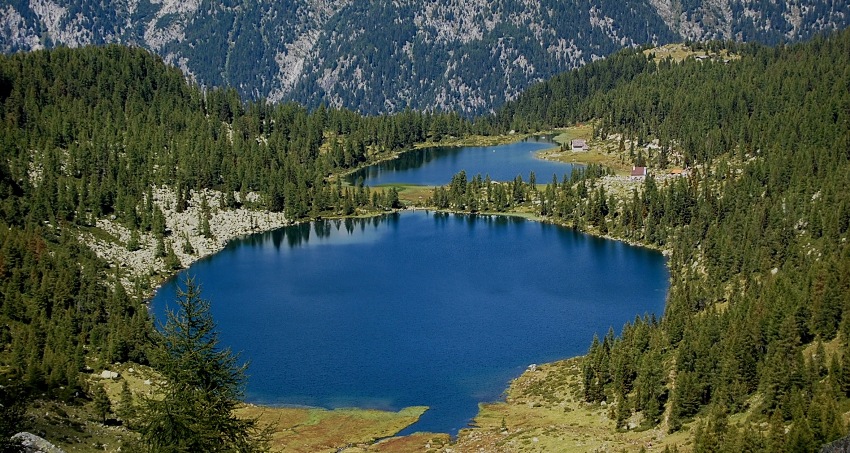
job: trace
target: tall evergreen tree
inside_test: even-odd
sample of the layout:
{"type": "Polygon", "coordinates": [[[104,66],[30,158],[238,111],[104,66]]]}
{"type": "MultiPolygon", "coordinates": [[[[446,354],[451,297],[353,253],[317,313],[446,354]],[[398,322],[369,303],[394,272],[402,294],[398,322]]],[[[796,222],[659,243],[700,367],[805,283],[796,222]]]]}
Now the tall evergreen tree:
{"type": "Polygon", "coordinates": [[[238,364],[238,356],[230,351],[219,347],[216,326],[210,313],[210,302],[201,298],[201,288],[191,276],[183,280],[176,299],[177,310],[168,312],[155,355],[157,368],[163,375],[164,381],[154,396],[144,399],[139,416],[142,440],[150,452],[243,452],[262,451],[265,443],[255,420],[237,418],[233,413],[242,395],[247,364],[238,364]]]}
{"type": "Polygon", "coordinates": [[[98,415],[99,421],[105,422],[111,410],[111,402],[103,386],[96,383],[92,389],[92,397],[96,414],[98,415]]]}

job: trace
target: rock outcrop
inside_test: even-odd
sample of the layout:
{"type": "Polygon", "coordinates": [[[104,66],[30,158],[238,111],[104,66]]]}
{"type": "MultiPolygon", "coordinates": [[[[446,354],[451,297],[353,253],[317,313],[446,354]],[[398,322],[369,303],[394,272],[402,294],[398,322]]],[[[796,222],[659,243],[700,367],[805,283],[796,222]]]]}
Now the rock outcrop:
{"type": "Polygon", "coordinates": [[[20,432],[11,437],[11,441],[21,444],[23,453],[63,453],[65,452],[48,441],[38,436],[28,432],[20,432]]]}
{"type": "MultiPolygon", "coordinates": [[[[163,239],[167,249],[173,250],[183,268],[194,262],[223,249],[229,240],[245,235],[279,228],[289,223],[283,214],[246,208],[230,209],[220,209],[221,192],[211,190],[193,192],[188,207],[181,212],[177,212],[174,192],[168,188],[163,187],[153,190],[153,201],[162,211],[166,220],[166,228],[169,234],[163,239]],[[202,210],[201,198],[206,198],[209,209],[209,234],[205,235],[201,228],[202,210]]],[[[98,219],[96,224],[99,229],[107,233],[110,238],[90,233],[81,233],[80,237],[97,255],[107,261],[113,267],[123,267],[126,272],[122,273],[125,287],[130,287],[130,277],[171,272],[164,257],[157,257],[157,239],[150,233],[140,235],[137,249],[131,250],[125,246],[131,241],[131,231],[120,223],[107,219],[98,219]]],[[[247,194],[245,202],[257,202],[258,194],[247,194]]]]}

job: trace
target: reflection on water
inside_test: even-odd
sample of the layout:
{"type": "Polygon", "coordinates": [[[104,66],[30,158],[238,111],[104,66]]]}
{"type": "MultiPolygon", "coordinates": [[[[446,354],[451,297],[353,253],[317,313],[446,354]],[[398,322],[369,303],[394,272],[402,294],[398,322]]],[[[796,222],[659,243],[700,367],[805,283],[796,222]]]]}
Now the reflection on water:
{"type": "Polygon", "coordinates": [[[398,224],[400,213],[389,213],[384,215],[364,218],[324,219],[295,225],[249,236],[231,245],[237,247],[241,244],[255,246],[271,242],[276,250],[285,242],[290,249],[309,245],[312,236],[314,236],[317,242],[339,242],[342,237],[331,234],[335,232],[344,232],[351,237],[357,232],[364,233],[369,228],[376,231],[383,225],[387,228],[398,224]]]}
{"type": "MultiPolygon", "coordinates": [[[[464,147],[436,147],[432,148],[425,148],[420,150],[405,152],[395,159],[383,162],[379,166],[381,171],[400,172],[419,168],[437,159],[445,159],[456,160],[459,155],[464,151],[464,147]]],[[[379,173],[373,168],[368,170],[374,170],[368,174],[373,175],[379,173]]],[[[357,181],[355,176],[351,181],[357,181]]]]}
{"type": "MultiPolygon", "coordinates": [[[[219,329],[221,342],[251,361],[245,398],[251,403],[309,405],[325,407],[354,406],[397,410],[414,404],[432,407],[410,431],[423,430],[456,433],[476,415],[478,402],[497,400],[508,383],[531,363],[542,363],[585,352],[594,332],[603,336],[610,326],[618,328],[638,314],[661,312],[668,280],[663,257],[658,253],[588,236],[567,229],[508,216],[462,215],[417,211],[364,219],[331,219],[297,225],[235,241],[222,252],[192,265],[190,271],[202,285],[219,329]]],[[[174,282],[168,282],[158,291],[151,310],[160,319],[176,296],[174,282]]]]}
{"type": "Polygon", "coordinates": [[[447,184],[456,173],[464,169],[471,178],[474,174],[489,175],[494,181],[504,181],[513,180],[518,174],[527,180],[530,171],[534,171],[540,181],[544,175],[547,181],[551,175],[556,175],[559,179],[571,173],[572,165],[538,159],[536,153],[555,144],[546,138],[532,138],[506,145],[477,147],[433,147],[405,152],[395,159],[383,162],[358,170],[347,177],[348,182],[354,184],[361,178],[369,185],[395,184],[442,185],[447,184]]]}

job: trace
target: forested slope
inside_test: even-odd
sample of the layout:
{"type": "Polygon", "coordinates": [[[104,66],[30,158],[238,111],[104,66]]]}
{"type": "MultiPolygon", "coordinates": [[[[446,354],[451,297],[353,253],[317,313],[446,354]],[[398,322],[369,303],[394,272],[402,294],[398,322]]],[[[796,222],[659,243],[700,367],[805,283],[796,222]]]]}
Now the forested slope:
{"type": "MultiPolygon", "coordinates": [[[[172,191],[176,210],[207,203],[199,194],[204,188],[222,193],[220,211],[246,204],[258,211],[283,211],[288,219],[381,210],[398,202],[387,193],[343,186],[331,176],[424,140],[466,134],[472,126],[455,115],[430,115],[407,111],[397,115],[365,118],[347,110],[319,109],[311,113],[293,104],[243,103],[233,89],[204,91],[186,82],[183,74],[146,51],[136,48],[110,46],[42,51],[0,57],[0,335],[0,371],[4,378],[0,393],[6,418],[12,421],[0,429],[23,429],[17,410],[30,394],[74,402],[84,400],[90,391],[84,383],[87,366],[120,362],[148,363],[153,331],[144,302],[151,289],[146,279],[135,280],[121,267],[110,268],[79,240],[83,234],[105,237],[97,222],[105,219],[158,241],[157,255],[164,269],[174,270],[174,250],[181,240],[168,230],[161,208],[153,202],[153,190],[172,191]]],[[[134,247],[132,238],[127,244],[115,243],[114,247],[134,247]]]]}
{"type": "Polygon", "coordinates": [[[660,320],[638,319],[617,337],[612,333],[592,343],[584,365],[584,394],[586,401],[614,404],[611,414],[621,428],[637,412],[645,427],[659,424],[673,432],[698,414],[710,420],[695,431],[696,448],[701,451],[808,451],[847,432],[841,414],[847,410],[850,385],[850,188],[850,30],[801,44],[771,48],[747,45],[731,49],[742,57],[732,62],[689,59],[679,64],[629,51],[532,88],[493,119],[504,128],[523,126],[549,127],[596,119],[597,138],[616,134],[636,144],[657,138],[662,146],[652,155],[640,157],[660,172],[674,156],[692,169],[690,177],[662,183],[649,176],[640,190],[620,199],[579,195],[567,183],[552,192],[563,205],[550,216],[627,239],[669,247],[672,283],[664,316],[660,320]],[[607,209],[591,218],[592,201],[601,198],[607,209]],[[728,416],[742,412],[747,416],[730,425],[728,416]]]}

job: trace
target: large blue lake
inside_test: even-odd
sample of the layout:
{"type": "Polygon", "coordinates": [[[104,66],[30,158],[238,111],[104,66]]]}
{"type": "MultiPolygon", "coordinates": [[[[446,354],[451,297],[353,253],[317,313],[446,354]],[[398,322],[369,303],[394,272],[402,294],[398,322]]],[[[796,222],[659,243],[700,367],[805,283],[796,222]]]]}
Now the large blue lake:
{"type": "MultiPolygon", "coordinates": [[[[454,215],[417,211],[364,220],[337,220],[313,222],[233,241],[222,252],[194,264],[189,271],[203,286],[203,296],[210,300],[222,343],[251,361],[246,400],[258,404],[377,408],[395,410],[414,405],[431,406],[419,422],[404,431],[458,432],[476,415],[478,403],[498,400],[510,381],[532,363],[546,362],[585,353],[595,332],[603,336],[610,326],[618,329],[637,315],[662,312],[668,281],[664,259],[659,253],[589,236],[556,226],[509,217],[454,215]]],[[[533,139],[499,147],[434,148],[407,153],[397,160],[370,167],[349,177],[353,181],[362,176],[369,185],[400,183],[443,185],[459,170],[507,181],[534,171],[541,183],[570,173],[572,166],[538,160],[534,154],[552,143],[533,139]]],[[[158,292],[151,307],[159,320],[175,295],[176,283],[172,280],[158,292]]]]}
{"type": "Polygon", "coordinates": [[[520,174],[524,181],[528,181],[530,172],[534,172],[538,181],[544,183],[550,182],[554,173],[560,181],[564,174],[569,175],[573,165],[543,160],[536,157],[537,152],[556,145],[545,138],[531,138],[507,145],[478,147],[438,147],[421,149],[405,153],[395,159],[364,168],[349,175],[348,181],[353,183],[361,176],[369,186],[404,183],[431,186],[448,184],[456,173],[464,169],[470,179],[479,172],[483,177],[489,175],[493,181],[510,181],[520,174]]]}
{"type": "MultiPolygon", "coordinates": [[[[662,254],[612,241],[595,238],[560,227],[516,218],[454,215],[417,211],[364,220],[332,220],[299,225],[231,242],[222,252],[194,264],[189,271],[203,284],[203,296],[210,300],[222,343],[251,361],[246,400],[261,404],[375,408],[395,410],[412,405],[431,406],[419,422],[405,431],[458,432],[476,415],[478,402],[497,401],[509,382],[532,363],[540,363],[585,353],[594,333],[604,334],[611,325],[617,329],[640,313],[662,313],[668,277],[662,254]]],[[[152,305],[158,319],[176,294],[173,281],[159,291],[152,305]]]]}

